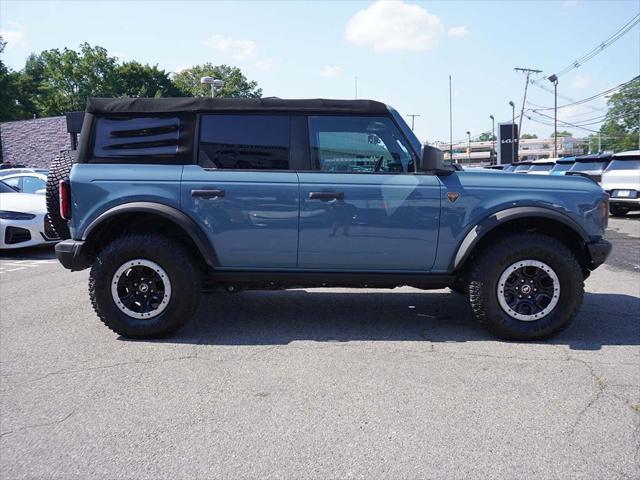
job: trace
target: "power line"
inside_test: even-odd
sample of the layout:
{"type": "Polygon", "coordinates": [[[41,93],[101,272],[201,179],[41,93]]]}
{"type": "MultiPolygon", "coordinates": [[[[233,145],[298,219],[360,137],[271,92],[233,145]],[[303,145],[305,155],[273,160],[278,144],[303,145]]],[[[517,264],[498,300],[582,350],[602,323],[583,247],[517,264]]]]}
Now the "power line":
{"type": "Polygon", "coordinates": [[[583,56],[556,72],[556,76],[561,76],[572,70],[580,67],[589,60],[596,56],[631,30],[634,26],[640,22],[640,14],[636,14],[613,34],[583,56]]]}

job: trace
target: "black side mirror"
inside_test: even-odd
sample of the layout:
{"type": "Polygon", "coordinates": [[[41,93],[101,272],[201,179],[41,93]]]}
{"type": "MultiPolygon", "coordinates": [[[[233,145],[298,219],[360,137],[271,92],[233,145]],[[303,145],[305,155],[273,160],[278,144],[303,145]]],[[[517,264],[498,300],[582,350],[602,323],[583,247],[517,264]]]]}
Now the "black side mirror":
{"type": "Polygon", "coordinates": [[[426,145],[423,148],[421,161],[419,171],[424,172],[428,172],[438,174],[449,174],[456,170],[450,166],[446,166],[444,163],[444,155],[442,151],[432,146],[426,145]]]}

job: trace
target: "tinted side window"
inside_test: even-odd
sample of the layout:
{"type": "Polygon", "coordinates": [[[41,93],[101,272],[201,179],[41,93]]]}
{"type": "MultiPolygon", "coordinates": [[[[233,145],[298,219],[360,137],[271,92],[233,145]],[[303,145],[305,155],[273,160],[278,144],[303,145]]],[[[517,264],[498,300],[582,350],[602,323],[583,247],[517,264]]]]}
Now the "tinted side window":
{"type": "Polygon", "coordinates": [[[319,170],[327,172],[390,173],[402,173],[414,170],[412,156],[406,142],[391,120],[385,117],[311,116],[309,120],[309,129],[311,156],[312,162],[319,170]]]}
{"type": "Polygon", "coordinates": [[[21,177],[13,177],[11,178],[5,179],[3,180],[5,183],[18,190],[21,191],[22,182],[21,181],[21,177]]]}
{"type": "Polygon", "coordinates": [[[96,122],[95,135],[94,156],[103,158],[176,155],[178,151],[179,139],[180,121],[178,117],[128,117],[124,118],[112,117],[99,117],[96,122]]]}
{"type": "Polygon", "coordinates": [[[248,169],[285,170],[289,168],[290,132],[290,120],[288,116],[263,115],[204,115],[201,120],[199,150],[199,165],[204,168],[227,169],[248,169]]]}
{"type": "Polygon", "coordinates": [[[22,191],[25,193],[35,193],[39,190],[46,189],[46,183],[41,179],[37,177],[29,176],[24,176],[23,179],[22,191]]]}

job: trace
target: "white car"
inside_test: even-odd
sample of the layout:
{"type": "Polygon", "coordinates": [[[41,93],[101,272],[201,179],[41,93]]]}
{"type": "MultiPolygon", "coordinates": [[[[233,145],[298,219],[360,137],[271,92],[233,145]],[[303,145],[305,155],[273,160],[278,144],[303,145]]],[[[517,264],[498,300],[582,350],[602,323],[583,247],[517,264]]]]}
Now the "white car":
{"type": "Polygon", "coordinates": [[[7,175],[0,172],[0,180],[22,193],[35,193],[43,195],[46,194],[46,187],[47,175],[45,174],[33,171],[35,172],[28,172],[12,173],[7,175]]]}
{"type": "Polygon", "coordinates": [[[55,232],[47,214],[45,196],[18,192],[0,180],[0,249],[10,249],[35,246],[46,244],[52,244],[60,240],[55,232]]]}
{"type": "Polygon", "coordinates": [[[610,213],[614,216],[625,216],[629,211],[636,210],[640,210],[640,150],[635,150],[614,154],[613,159],[602,175],[602,188],[610,195],[610,213]]]}
{"type": "Polygon", "coordinates": [[[531,167],[527,170],[526,174],[541,175],[549,175],[550,172],[556,164],[557,158],[545,158],[543,159],[539,159],[532,162],[531,167]]]}

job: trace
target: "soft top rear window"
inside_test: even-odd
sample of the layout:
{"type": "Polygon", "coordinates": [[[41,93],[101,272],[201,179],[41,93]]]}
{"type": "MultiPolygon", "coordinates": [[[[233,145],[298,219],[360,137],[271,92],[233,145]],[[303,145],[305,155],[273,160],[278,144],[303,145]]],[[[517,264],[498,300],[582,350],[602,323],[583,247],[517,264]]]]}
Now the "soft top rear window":
{"type": "Polygon", "coordinates": [[[94,157],[101,158],[123,158],[153,156],[169,157],[177,155],[179,146],[180,128],[180,120],[178,116],[161,117],[157,116],[113,117],[97,117],[94,132],[94,157]]]}

